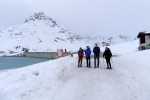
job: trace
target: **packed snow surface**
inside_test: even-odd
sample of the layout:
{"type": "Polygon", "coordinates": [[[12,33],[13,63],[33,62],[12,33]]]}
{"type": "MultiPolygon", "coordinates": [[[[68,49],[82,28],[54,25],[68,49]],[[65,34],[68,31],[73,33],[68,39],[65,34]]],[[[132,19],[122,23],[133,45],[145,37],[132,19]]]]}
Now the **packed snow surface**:
{"type": "MultiPolygon", "coordinates": [[[[149,64],[150,50],[140,51],[135,51],[137,47],[135,46],[136,42],[128,43],[126,50],[128,51],[125,53],[123,48],[118,48],[116,51],[117,44],[112,52],[123,51],[123,53],[119,52],[120,56],[112,58],[113,69],[109,70],[105,69],[106,65],[103,58],[100,59],[101,65],[100,63],[100,68],[95,68],[97,69],[91,68],[86,68],[85,60],[84,58],[83,68],[77,68],[77,55],[74,55],[74,57],[66,57],[37,64],[18,69],[11,70],[0,73],[0,100],[150,100],[150,82],[149,71],[150,69],[149,64]],[[133,45],[135,49],[130,49],[133,45]]],[[[92,66],[93,68],[93,58],[92,61],[92,66]]]]}

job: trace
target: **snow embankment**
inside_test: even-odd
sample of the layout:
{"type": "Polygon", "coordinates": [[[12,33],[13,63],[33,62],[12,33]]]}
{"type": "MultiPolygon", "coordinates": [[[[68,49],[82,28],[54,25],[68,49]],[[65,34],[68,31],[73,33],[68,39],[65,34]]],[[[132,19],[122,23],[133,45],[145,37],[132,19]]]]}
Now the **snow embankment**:
{"type": "Polygon", "coordinates": [[[59,59],[37,64],[26,67],[8,71],[4,72],[0,74],[0,90],[1,88],[0,94],[0,98],[5,98],[0,100],[50,100],[48,99],[54,100],[57,94],[56,94],[62,80],[63,74],[63,72],[69,70],[69,67],[75,66],[72,59],[70,57],[66,57],[66,58],[59,59]],[[68,61],[69,59],[69,63],[68,61]],[[70,66],[71,64],[72,66],[70,66]]]}
{"type": "MultiPolygon", "coordinates": [[[[141,51],[135,52],[131,54],[127,54],[118,58],[115,58],[115,63],[116,65],[114,66],[118,67],[119,70],[118,71],[124,75],[124,79],[123,77],[124,83],[125,83],[128,85],[128,89],[131,91],[129,93],[133,95],[131,96],[136,98],[132,99],[127,99],[130,100],[148,100],[150,99],[149,94],[150,96],[150,79],[149,75],[150,75],[149,71],[150,69],[149,62],[150,54],[150,50],[144,50],[146,51],[141,51]]],[[[124,88],[123,86],[122,88],[124,88]]]]}

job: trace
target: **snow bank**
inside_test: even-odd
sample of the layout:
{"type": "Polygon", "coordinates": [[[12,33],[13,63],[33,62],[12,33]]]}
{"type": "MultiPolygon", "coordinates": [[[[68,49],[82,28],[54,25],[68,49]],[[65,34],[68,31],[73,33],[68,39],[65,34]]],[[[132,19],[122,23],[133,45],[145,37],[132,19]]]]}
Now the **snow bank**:
{"type": "MultiPolygon", "coordinates": [[[[149,100],[150,98],[150,86],[149,82],[150,84],[150,79],[149,75],[150,75],[149,71],[150,69],[149,62],[150,54],[150,50],[147,50],[143,51],[135,52],[131,54],[127,54],[118,58],[116,58],[114,59],[115,63],[115,67],[119,67],[115,69],[119,70],[118,71],[124,75],[123,81],[124,81],[123,83],[127,85],[127,87],[130,91],[129,90],[130,95],[134,98],[130,99],[125,99],[128,100],[149,100]]],[[[123,84],[122,85],[123,87],[121,88],[125,88],[123,84]]]]}
{"type": "MultiPolygon", "coordinates": [[[[0,78],[0,87],[1,91],[0,93],[2,96],[0,97],[6,98],[4,97],[9,97],[9,99],[3,99],[6,100],[50,100],[47,98],[51,98],[53,100],[54,97],[52,96],[56,96],[57,88],[58,88],[61,81],[61,79],[63,76],[63,71],[68,70],[69,70],[68,65],[72,65],[73,61],[70,57],[66,57],[61,59],[50,61],[22,68],[8,71],[1,73],[0,78]],[[70,60],[69,61],[69,62],[66,61],[70,60]]],[[[2,98],[1,100],[3,100],[2,98]]]]}

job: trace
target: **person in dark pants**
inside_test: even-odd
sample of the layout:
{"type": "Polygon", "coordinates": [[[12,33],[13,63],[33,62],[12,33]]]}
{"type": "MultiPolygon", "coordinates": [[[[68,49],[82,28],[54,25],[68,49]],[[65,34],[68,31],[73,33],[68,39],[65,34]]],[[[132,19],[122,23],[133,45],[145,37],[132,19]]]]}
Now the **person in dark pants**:
{"type": "Polygon", "coordinates": [[[106,46],[103,56],[106,60],[107,65],[107,69],[112,69],[110,60],[112,56],[111,50],[107,47],[106,46]]]}
{"type": "Polygon", "coordinates": [[[82,48],[80,47],[79,51],[78,52],[78,67],[82,67],[82,62],[84,54],[84,52],[82,48]]]}
{"type": "Polygon", "coordinates": [[[96,43],[95,46],[93,50],[94,56],[94,68],[97,68],[95,67],[99,68],[99,61],[100,53],[100,49],[96,43]],[[96,59],[97,61],[97,67],[96,64],[96,59]]]}
{"type": "Polygon", "coordinates": [[[87,67],[89,67],[90,69],[91,65],[91,60],[90,62],[91,55],[91,51],[89,46],[87,46],[87,49],[83,52],[85,52],[86,58],[87,67]]]}

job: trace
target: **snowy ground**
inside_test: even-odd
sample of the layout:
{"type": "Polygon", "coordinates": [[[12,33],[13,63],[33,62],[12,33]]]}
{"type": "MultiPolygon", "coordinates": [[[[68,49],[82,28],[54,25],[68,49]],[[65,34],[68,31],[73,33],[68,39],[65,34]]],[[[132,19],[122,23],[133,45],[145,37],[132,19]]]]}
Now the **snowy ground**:
{"type": "MultiPolygon", "coordinates": [[[[77,68],[77,56],[71,57],[67,57],[34,65],[23,68],[12,70],[7,71],[0,74],[0,100],[150,100],[150,82],[149,71],[150,69],[149,64],[150,50],[142,51],[138,52],[133,49],[128,53],[123,52],[121,56],[113,58],[113,64],[114,70],[109,70],[105,69],[106,65],[104,62],[103,58],[101,58],[101,64],[99,69],[89,68],[85,68],[85,59],[83,68],[77,68]]],[[[128,47],[133,46],[132,42],[128,47]]],[[[125,48],[120,48],[121,50],[125,48]]],[[[92,61],[93,63],[93,58],[92,61]]]]}

